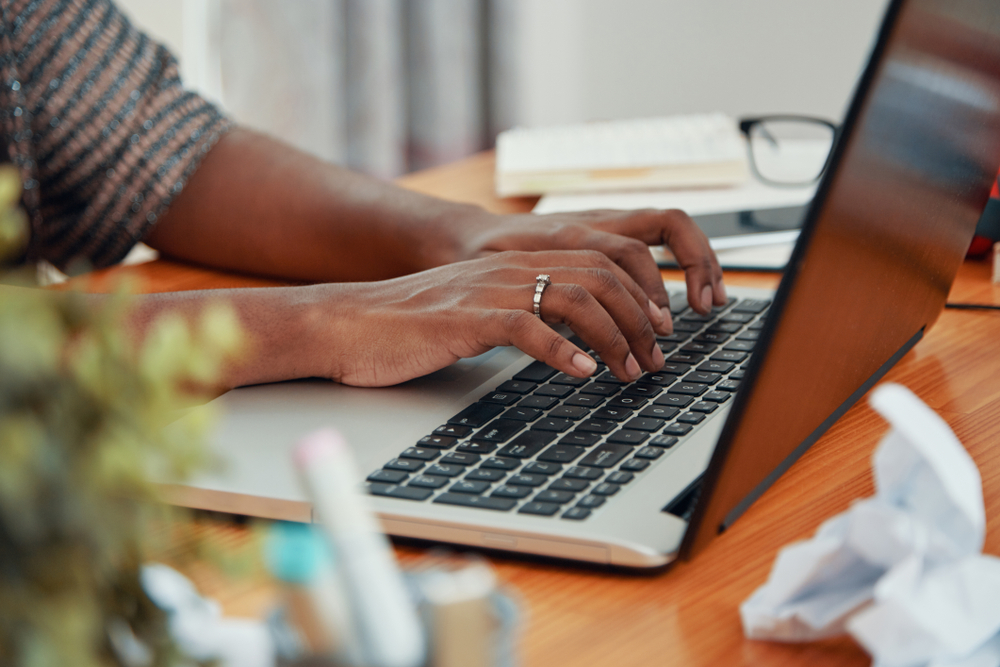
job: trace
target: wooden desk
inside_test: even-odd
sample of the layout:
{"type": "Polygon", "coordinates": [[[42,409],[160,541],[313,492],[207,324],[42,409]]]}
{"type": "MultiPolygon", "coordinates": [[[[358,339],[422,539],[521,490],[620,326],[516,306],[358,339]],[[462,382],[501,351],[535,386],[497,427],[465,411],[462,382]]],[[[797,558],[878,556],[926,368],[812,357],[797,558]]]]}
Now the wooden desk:
{"type": "MultiPolygon", "coordinates": [[[[572,665],[866,665],[869,661],[862,651],[847,638],[798,646],[744,641],[736,608],[766,578],[779,547],[812,534],[821,522],[873,491],[869,458],[887,426],[863,401],[854,407],[730,529],[697,558],[656,576],[638,575],[491,553],[501,579],[518,589],[528,613],[521,653],[529,666],[572,665]]],[[[986,552],[1000,553],[1000,312],[946,310],[932,330],[885,378],[908,386],[944,417],[967,447],[982,471],[988,526],[986,552]]],[[[398,181],[408,188],[452,199],[475,202],[497,212],[529,211],[534,199],[497,200],[492,193],[493,155],[483,154],[453,165],[408,176],[398,181]]],[[[98,273],[97,290],[109,276],[131,275],[145,282],[147,291],[276,284],[270,281],[227,275],[163,261],[98,273]]],[[[198,577],[199,584],[220,599],[229,614],[257,614],[269,598],[267,583],[228,584],[210,576],[198,577]]],[[[989,283],[989,267],[983,262],[965,262],[952,292],[951,300],[1000,304],[1000,289],[989,283]]],[[[244,528],[221,523],[206,528],[211,539],[226,545],[246,539],[244,528]]],[[[775,287],[778,279],[774,274],[729,274],[730,284],[775,287]]],[[[422,550],[405,545],[397,550],[404,563],[420,557],[422,550]]],[[[666,278],[678,279],[678,272],[663,272],[666,278]]]]}

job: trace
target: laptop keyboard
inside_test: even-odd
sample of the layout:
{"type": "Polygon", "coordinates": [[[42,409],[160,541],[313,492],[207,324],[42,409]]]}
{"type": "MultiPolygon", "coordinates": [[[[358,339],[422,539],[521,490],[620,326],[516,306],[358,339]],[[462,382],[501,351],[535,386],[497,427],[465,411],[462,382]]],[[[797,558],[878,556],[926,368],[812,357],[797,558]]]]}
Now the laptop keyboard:
{"type": "MultiPolygon", "coordinates": [[[[670,294],[675,333],[657,338],[667,360],[662,371],[647,373],[631,384],[618,380],[597,357],[598,369],[593,378],[577,379],[535,361],[368,476],[368,490],[372,495],[582,521],[656,464],[731,397],[739,387],[771,301],[733,298],[704,316],[688,308],[684,293],[670,294]]],[[[574,337],[572,342],[590,352],[585,343],[574,337]]]]}

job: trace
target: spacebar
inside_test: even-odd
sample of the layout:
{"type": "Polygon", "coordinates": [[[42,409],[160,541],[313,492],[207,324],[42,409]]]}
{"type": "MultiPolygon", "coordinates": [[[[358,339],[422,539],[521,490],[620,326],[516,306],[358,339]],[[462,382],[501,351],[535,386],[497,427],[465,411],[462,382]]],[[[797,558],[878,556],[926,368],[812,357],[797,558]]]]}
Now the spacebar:
{"type": "Polygon", "coordinates": [[[476,496],[467,494],[453,493],[446,492],[435,498],[433,502],[447,504],[488,509],[502,511],[507,511],[511,509],[516,505],[516,501],[511,499],[476,496]]]}

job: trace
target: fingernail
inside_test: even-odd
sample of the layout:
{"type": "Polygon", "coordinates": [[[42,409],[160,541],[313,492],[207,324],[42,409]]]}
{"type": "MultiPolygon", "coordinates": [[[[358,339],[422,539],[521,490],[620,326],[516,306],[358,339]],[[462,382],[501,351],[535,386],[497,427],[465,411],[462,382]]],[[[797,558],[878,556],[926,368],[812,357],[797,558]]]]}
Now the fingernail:
{"type": "Polygon", "coordinates": [[[650,315],[650,319],[655,328],[658,328],[662,326],[664,321],[664,316],[659,307],[650,299],[648,308],[650,315]]]}
{"type": "Polygon", "coordinates": [[[652,361],[657,370],[661,370],[665,362],[664,356],[662,351],[660,348],[658,343],[655,343],[653,347],[652,356],[652,361]]]}
{"type": "Polygon", "coordinates": [[[632,380],[638,379],[641,375],[641,369],[638,363],[632,354],[630,353],[627,358],[625,364],[625,370],[629,378],[632,380]]]}
{"type": "Polygon", "coordinates": [[[672,315],[668,307],[665,307],[660,309],[664,321],[663,330],[672,334],[673,330],[672,319],[672,315]]]}
{"type": "Polygon", "coordinates": [[[702,289],[701,300],[704,310],[710,310],[712,307],[712,288],[710,285],[707,285],[702,289]]]}
{"type": "Polygon", "coordinates": [[[596,371],[597,365],[595,361],[587,355],[579,352],[572,357],[572,365],[580,372],[588,376],[592,375],[596,371]]]}

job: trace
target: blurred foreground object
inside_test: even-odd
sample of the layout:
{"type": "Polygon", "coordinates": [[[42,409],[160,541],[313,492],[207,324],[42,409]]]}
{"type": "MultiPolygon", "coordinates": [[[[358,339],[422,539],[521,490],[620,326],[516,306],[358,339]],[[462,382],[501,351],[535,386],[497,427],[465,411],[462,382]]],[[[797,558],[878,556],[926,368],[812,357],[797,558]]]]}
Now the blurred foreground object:
{"type": "MultiPolygon", "coordinates": [[[[0,664],[11,667],[61,665],[88,667],[180,664],[180,657],[168,636],[164,615],[142,594],[138,569],[151,548],[148,525],[170,511],[157,504],[151,473],[183,477],[203,463],[202,423],[193,421],[169,433],[163,428],[188,400],[179,388],[186,383],[209,383],[240,338],[234,314],[227,310],[208,310],[194,333],[182,319],[165,318],[153,324],[140,351],[132,348],[126,332],[127,300],[121,295],[97,305],[80,294],[0,286],[0,616],[0,664]]],[[[18,257],[27,235],[24,216],[16,210],[21,188],[15,172],[0,172],[0,257],[18,257]]]]}
{"type": "Polygon", "coordinates": [[[906,388],[887,383],[874,391],[869,402],[893,427],[873,454],[876,496],[856,503],[851,509],[825,522],[812,539],[790,545],[780,552],[767,583],[744,602],[740,609],[745,633],[749,638],[784,641],[809,641],[848,632],[873,656],[877,667],[901,666],[1000,665],[1000,558],[981,554],[986,524],[980,477],[977,467],[945,422],[906,388]]]}

